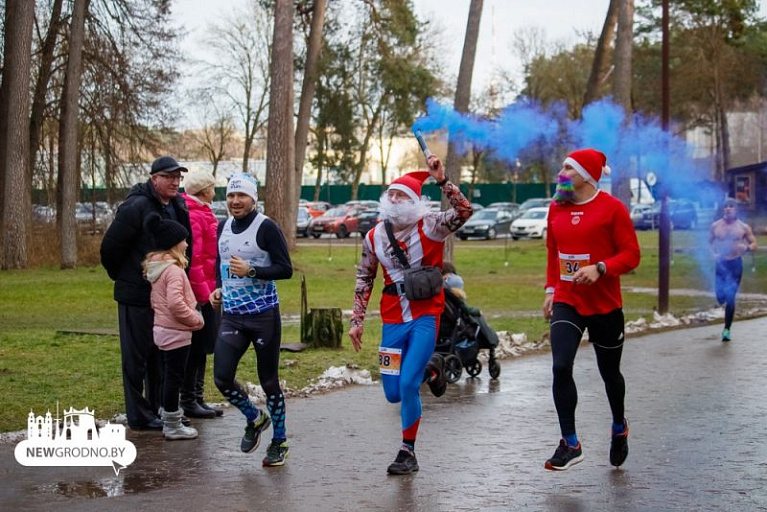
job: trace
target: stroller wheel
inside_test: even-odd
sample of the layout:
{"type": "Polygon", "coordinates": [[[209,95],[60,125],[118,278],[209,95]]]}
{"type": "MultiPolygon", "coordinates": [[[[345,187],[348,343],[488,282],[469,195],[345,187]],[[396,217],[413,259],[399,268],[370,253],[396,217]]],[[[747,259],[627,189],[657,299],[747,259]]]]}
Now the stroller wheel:
{"type": "Polygon", "coordinates": [[[498,379],[499,376],[501,372],[501,368],[499,363],[495,360],[493,359],[489,361],[489,373],[492,379],[498,379]]]}
{"type": "Polygon", "coordinates": [[[456,383],[460,378],[462,373],[463,367],[461,361],[457,356],[452,354],[444,356],[444,372],[446,379],[449,383],[456,383]]]}
{"type": "Polygon", "coordinates": [[[475,377],[480,374],[480,373],[482,369],[482,363],[478,360],[474,360],[474,361],[466,366],[467,373],[472,377],[475,377]]]}

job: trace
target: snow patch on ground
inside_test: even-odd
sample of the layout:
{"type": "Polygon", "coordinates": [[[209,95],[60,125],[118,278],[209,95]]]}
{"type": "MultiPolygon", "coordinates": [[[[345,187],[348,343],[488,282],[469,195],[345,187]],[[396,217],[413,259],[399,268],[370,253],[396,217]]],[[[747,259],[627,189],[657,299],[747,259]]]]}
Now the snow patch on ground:
{"type": "MultiPolygon", "coordinates": [[[[297,390],[288,388],[285,381],[280,382],[286,398],[301,398],[343,388],[352,384],[371,385],[376,383],[368,370],[361,369],[355,365],[350,364],[342,367],[331,367],[306,387],[297,390]]],[[[717,307],[679,317],[669,314],[664,315],[654,312],[651,320],[642,318],[626,323],[625,330],[626,334],[636,334],[677,327],[692,327],[724,319],[724,308],[717,307]]],[[[506,331],[498,331],[499,344],[495,351],[496,359],[507,359],[550,348],[550,341],[546,332],[540,340],[528,340],[526,333],[510,333],[506,331]]],[[[264,404],[266,397],[261,386],[248,382],[244,385],[250,397],[255,403],[264,404]]],[[[767,315],[767,307],[759,306],[737,311],[737,318],[746,318],[767,315]]],[[[16,443],[26,438],[26,430],[14,432],[0,433],[0,443],[16,443]]],[[[108,421],[112,423],[127,424],[127,419],[124,414],[117,414],[108,421]]],[[[488,351],[482,350],[478,358],[485,365],[488,360],[488,351]]],[[[212,404],[213,405],[233,411],[232,407],[227,402],[212,404]]],[[[106,420],[97,420],[97,426],[102,427],[106,420]]]]}

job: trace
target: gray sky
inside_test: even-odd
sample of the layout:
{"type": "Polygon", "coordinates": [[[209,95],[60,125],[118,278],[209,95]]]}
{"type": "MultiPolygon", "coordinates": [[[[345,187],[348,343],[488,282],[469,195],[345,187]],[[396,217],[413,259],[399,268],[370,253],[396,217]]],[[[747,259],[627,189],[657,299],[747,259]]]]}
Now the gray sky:
{"type": "MultiPolygon", "coordinates": [[[[477,91],[489,84],[493,70],[500,68],[519,77],[520,64],[512,46],[513,34],[526,27],[538,27],[544,30],[548,41],[569,44],[578,40],[578,33],[590,32],[599,35],[610,0],[485,0],[482,18],[474,72],[472,90],[477,91]]],[[[442,27],[444,49],[440,53],[445,56],[446,71],[453,77],[457,76],[465,32],[470,0],[413,0],[418,17],[431,20],[437,27],[442,27]]],[[[204,37],[207,27],[220,21],[233,7],[242,5],[248,0],[175,0],[173,9],[175,22],[188,33],[180,46],[189,57],[204,56],[205,48],[200,42],[204,37]]],[[[767,2],[761,1],[760,15],[767,17],[767,2]]],[[[185,77],[182,81],[182,86],[190,81],[185,77]]]]}
{"type": "MultiPolygon", "coordinates": [[[[514,72],[518,64],[511,48],[512,33],[524,27],[534,26],[544,28],[548,37],[551,41],[574,42],[577,38],[576,32],[589,30],[599,34],[609,0],[485,0],[481,25],[474,76],[474,87],[481,85],[488,81],[494,65],[492,55],[495,48],[495,65],[514,72]]],[[[419,18],[432,20],[444,33],[446,63],[452,75],[457,75],[463,43],[470,0],[413,0],[419,18]]],[[[175,0],[173,9],[175,18],[179,26],[183,26],[188,33],[181,46],[189,54],[198,53],[205,50],[199,43],[208,25],[219,21],[231,6],[242,5],[245,0],[175,0]]]]}

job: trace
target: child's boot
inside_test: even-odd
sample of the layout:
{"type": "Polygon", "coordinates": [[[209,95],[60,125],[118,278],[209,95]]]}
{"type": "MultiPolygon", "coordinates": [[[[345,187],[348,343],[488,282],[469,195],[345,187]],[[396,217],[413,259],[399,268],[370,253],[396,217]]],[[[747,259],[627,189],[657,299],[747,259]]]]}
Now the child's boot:
{"type": "Polygon", "coordinates": [[[162,410],[163,430],[163,434],[166,440],[169,440],[195,439],[198,435],[197,430],[192,427],[187,427],[183,425],[181,420],[182,416],[182,409],[171,412],[162,410]]]}

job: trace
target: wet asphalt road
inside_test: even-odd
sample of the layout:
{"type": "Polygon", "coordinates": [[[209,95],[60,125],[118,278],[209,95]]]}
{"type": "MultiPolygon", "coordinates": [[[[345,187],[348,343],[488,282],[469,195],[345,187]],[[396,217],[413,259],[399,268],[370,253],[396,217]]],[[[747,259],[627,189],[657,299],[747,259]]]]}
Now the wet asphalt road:
{"type": "Polygon", "coordinates": [[[381,386],[356,387],[322,396],[288,401],[288,428],[292,454],[284,468],[266,470],[260,465],[271,430],[254,454],[238,452],[243,423],[239,412],[229,409],[222,419],[195,421],[202,435],[195,441],[164,442],[159,433],[128,432],[138,451],[138,459],[116,477],[111,468],[27,468],[15,463],[12,444],[0,445],[0,510],[227,510],[325,511],[330,510],[545,510],[557,511],[634,510],[767,510],[767,399],[764,382],[767,377],[767,352],[763,333],[767,330],[767,318],[737,322],[729,345],[719,342],[720,325],[629,338],[624,353],[624,372],[627,382],[627,414],[631,422],[630,455],[622,470],[613,469],[608,462],[610,415],[591,347],[584,343],[576,361],[576,378],[579,388],[578,425],[585,461],[562,474],[545,471],[542,463],[552,454],[560,436],[551,396],[550,354],[546,353],[503,362],[500,380],[492,383],[484,369],[479,379],[459,381],[440,400],[426,395],[417,449],[421,471],[413,476],[391,477],[384,472],[396,453],[400,439],[398,407],[385,402],[381,386]]]}

